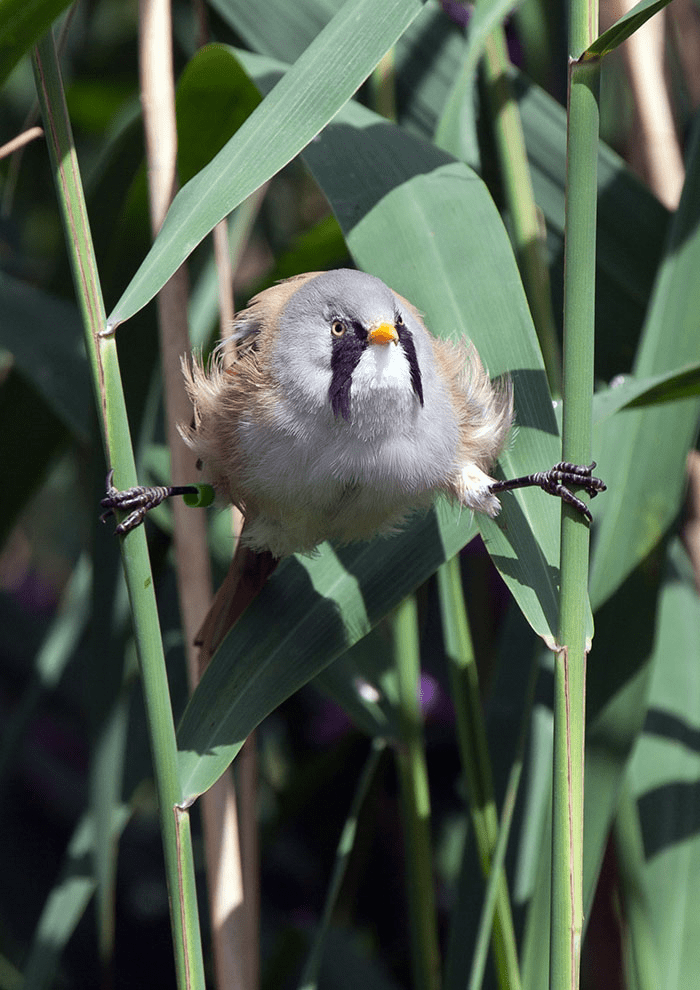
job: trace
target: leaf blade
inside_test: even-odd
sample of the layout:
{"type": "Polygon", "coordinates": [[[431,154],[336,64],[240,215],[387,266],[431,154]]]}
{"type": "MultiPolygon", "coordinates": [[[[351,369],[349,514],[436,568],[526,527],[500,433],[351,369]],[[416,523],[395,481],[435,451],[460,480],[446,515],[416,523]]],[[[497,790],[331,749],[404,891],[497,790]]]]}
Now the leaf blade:
{"type": "Polygon", "coordinates": [[[621,17],[609,28],[600,35],[583,53],[580,57],[580,61],[587,61],[610,53],[626,40],[648,20],[670,3],[670,0],[641,0],[633,8],[621,17]]]}
{"type": "Polygon", "coordinates": [[[161,231],[145,259],[107,320],[113,329],[148,303],[193,250],[221,219],[296,156],[342,108],[388,49],[422,10],[422,0],[350,0],[324,29],[263,102],[213,160],[180,190],[170,207],[161,231]],[[339,51],[344,52],[341,61],[336,58],[339,51]]]}

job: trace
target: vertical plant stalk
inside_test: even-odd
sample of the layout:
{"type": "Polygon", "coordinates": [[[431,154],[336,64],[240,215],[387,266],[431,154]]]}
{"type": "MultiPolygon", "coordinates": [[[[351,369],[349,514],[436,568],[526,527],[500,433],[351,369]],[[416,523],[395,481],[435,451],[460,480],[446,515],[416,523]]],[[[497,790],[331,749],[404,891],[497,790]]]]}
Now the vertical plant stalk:
{"type": "MultiPolygon", "coordinates": [[[[479,690],[478,675],[461,583],[459,556],[455,556],[438,570],[438,582],[443,632],[457,728],[459,751],[469,797],[469,807],[482,873],[487,880],[490,876],[498,838],[499,829],[485,726],[479,690]]],[[[516,941],[505,873],[501,873],[495,884],[495,913],[491,939],[498,984],[506,990],[517,990],[521,986],[516,941]]]]}
{"type": "MultiPolygon", "coordinates": [[[[122,540],[122,559],[131,608],[147,714],[166,866],[178,986],[182,990],[205,985],[197,903],[194,894],[194,865],[189,831],[177,828],[173,809],[183,801],[178,777],[176,740],[155,597],[145,534],[141,527],[122,540]]],[[[105,314],[83,192],[53,37],[50,32],[37,46],[34,56],[34,71],[76,291],[84,325],[86,348],[90,365],[107,461],[114,469],[117,482],[125,488],[136,484],[136,473],[114,337],[99,335],[104,331],[105,314]]]]}
{"type": "MultiPolygon", "coordinates": [[[[217,986],[241,990],[252,986],[247,974],[256,973],[255,963],[246,961],[257,943],[257,931],[247,931],[250,912],[244,896],[236,803],[232,774],[227,773],[202,798],[202,811],[214,963],[217,986]]],[[[152,233],[156,237],[177,189],[177,139],[172,51],[172,26],[169,0],[141,0],[139,23],[140,68],[152,233]]],[[[164,390],[165,418],[173,482],[188,483],[197,476],[196,458],[182,441],[176,426],[191,419],[191,406],[184,387],[179,359],[191,349],[187,316],[188,289],[187,269],[183,264],[157,295],[159,337],[164,390]]],[[[175,558],[179,601],[191,691],[202,676],[195,638],[212,599],[212,583],[206,535],[206,515],[192,510],[178,498],[173,505],[175,558]]],[[[177,819],[184,825],[185,811],[177,819]]]]}
{"type": "MultiPolygon", "coordinates": [[[[170,6],[168,0],[142,0],[140,7],[139,32],[140,70],[152,236],[157,236],[177,188],[177,142],[171,36],[170,6]]],[[[158,293],[157,304],[167,437],[170,452],[173,483],[191,483],[197,476],[196,459],[179,435],[176,424],[191,420],[191,406],[185,390],[179,359],[190,350],[187,316],[188,284],[186,267],[182,266],[158,293]]],[[[192,672],[191,681],[196,684],[197,651],[194,646],[195,635],[204,618],[212,597],[212,587],[206,539],[206,515],[201,512],[194,512],[179,498],[173,501],[174,539],[180,609],[184,630],[186,655],[192,672]]]]}
{"type": "Polygon", "coordinates": [[[552,309],[546,251],[534,197],[521,119],[508,74],[510,69],[504,29],[498,26],[488,37],[485,44],[483,60],[483,71],[500,171],[516,256],[541,349],[550,388],[555,395],[561,394],[561,358],[552,309]]]}
{"type": "Polygon", "coordinates": [[[394,667],[396,671],[401,729],[401,741],[396,755],[403,810],[404,823],[407,891],[411,929],[409,936],[412,952],[414,990],[438,990],[440,983],[440,967],[430,833],[430,803],[419,696],[420,684],[420,658],[416,601],[414,596],[409,596],[397,608],[390,620],[393,636],[394,667]]]}
{"type": "MultiPolygon", "coordinates": [[[[583,910],[582,906],[583,792],[585,709],[585,675],[587,651],[589,529],[579,513],[563,504],[561,534],[559,649],[555,655],[554,711],[552,879],[550,959],[550,988],[573,990],[579,986],[583,910]]],[[[597,0],[570,0],[570,53],[568,105],[565,225],[564,304],[563,459],[577,463],[590,462],[594,352],[598,118],[599,60],[576,61],[597,36],[598,16],[597,0]]]]}

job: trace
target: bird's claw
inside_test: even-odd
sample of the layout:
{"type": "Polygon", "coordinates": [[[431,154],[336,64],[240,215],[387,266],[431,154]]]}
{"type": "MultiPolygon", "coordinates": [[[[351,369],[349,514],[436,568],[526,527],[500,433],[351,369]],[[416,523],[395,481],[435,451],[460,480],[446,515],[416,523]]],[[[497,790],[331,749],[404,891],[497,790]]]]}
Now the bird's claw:
{"type": "Polygon", "coordinates": [[[606,490],[607,485],[600,479],[592,475],[592,471],[596,466],[596,462],[592,461],[590,465],[578,465],[567,462],[560,462],[548,470],[534,476],[537,480],[537,484],[546,492],[560,498],[583,514],[591,522],[592,516],[586,504],[565,486],[573,485],[584,489],[591,499],[599,493],[606,490]]]}
{"type": "Polygon", "coordinates": [[[161,503],[171,493],[168,488],[160,486],[137,486],[123,490],[116,489],[113,484],[113,469],[109,470],[106,480],[106,495],[101,501],[101,507],[105,510],[99,518],[103,522],[117,510],[125,511],[129,513],[114,529],[117,534],[124,535],[130,532],[142,523],[148,511],[161,503]]]}
{"type": "Polygon", "coordinates": [[[567,462],[560,462],[548,470],[514,479],[493,482],[489,489],[491,493],[495,494],[505,491],[528,487],[538,487],[547,493],[560,498],[568,504],[575,508],[591,522],[592,516],[586,504],[565,486],[570,485],[584,489],[591,498],[606,490],[606,486],[602,480],[591,474],[597,463],[593,461],[590,465],[578,465],[567,462]]]}

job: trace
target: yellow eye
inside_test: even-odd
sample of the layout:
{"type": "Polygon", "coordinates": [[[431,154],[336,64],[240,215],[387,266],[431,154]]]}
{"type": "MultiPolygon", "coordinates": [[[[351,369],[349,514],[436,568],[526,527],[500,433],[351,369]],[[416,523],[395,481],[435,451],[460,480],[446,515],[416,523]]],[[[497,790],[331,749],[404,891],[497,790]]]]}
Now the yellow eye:
{"type": "Polygon", "coordinates": [[[333,336],[337,337],[341,337],[345,334],[346,330],[346,326],[343,321],[338,320],[334,320],[331,325],[331,332],[333,336]]]}
{"type": "Polygon", "coordinates": [[[397,326],[403,326],[404,324],[404,320],[400,313],[396,315],[395,324],[397,326]]]}

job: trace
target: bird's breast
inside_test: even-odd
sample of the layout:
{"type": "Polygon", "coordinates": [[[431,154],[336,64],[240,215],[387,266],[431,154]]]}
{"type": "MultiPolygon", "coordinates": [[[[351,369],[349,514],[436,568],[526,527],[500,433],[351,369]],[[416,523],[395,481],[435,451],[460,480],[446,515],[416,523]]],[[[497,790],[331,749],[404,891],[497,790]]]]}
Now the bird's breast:
{"type": "MultiPolygon", "coordinates": [[[[369,498],[399,502],[440,488],[453,469],[457,445],[457,424],[447,398],[429,389],[423,406],[412,389],[406,363],[380,356],[364,363],[353,386],[350,420],[335,416],[329,402],[315,408],[302,408],[298,402],[280,402],[272,423],[258,424],[254,421],[238,424],[243,452],[247,487],[291,503],[318,507],[337,502],[348,488],[361,488],[369,498]]],[[[384,352],[388,348],[371,348],[384,352]]]]}

